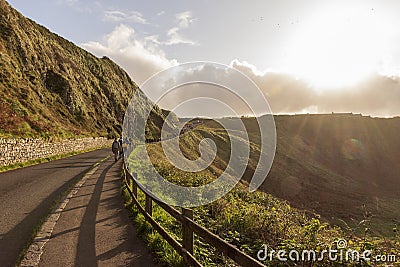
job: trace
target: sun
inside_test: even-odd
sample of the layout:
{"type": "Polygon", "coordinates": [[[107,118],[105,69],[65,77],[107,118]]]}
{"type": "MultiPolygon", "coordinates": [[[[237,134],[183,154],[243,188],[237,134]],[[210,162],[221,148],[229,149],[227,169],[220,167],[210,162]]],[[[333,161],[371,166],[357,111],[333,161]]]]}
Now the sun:
{"type": "Polygon", "coordinates": [[[315,11],[315,14],[305,21],[300,29],[294,33],[289,45],[286,63],[287,70],[291,73],[306,80],[319,90],[335,89],[349,87],[354,85],[366,78],[370,74],[377,71],[387,53],[388,34],[390,25],[385,24],[385,20],[375,15],[371,9],[367,9],[355,6],[351,7],[347,7],[328,6],[315,11]]]}

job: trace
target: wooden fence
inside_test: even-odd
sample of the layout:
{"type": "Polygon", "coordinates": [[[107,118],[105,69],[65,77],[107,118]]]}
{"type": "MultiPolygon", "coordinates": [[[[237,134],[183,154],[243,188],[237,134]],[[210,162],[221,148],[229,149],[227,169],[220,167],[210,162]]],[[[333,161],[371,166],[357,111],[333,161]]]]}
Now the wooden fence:
{"type": "Polygon", "coordinates": [[[190,266],[202,266],[198,260],[193,256],[194,240],[194,233],[196,234],[209,244],[213,246],[218,250],[238,264],[245,267],[259,267],[264,266],[263,264],[241,251],[237,248],[206,229],[202,226],[194,222],[193,217],[193,210],[182,208],[182,212],[148,195],[135,180],[127,170],[124,163],[123,171],[124,181],[128,191],[139,210],[143,214],[145,218],[152,226],[182,257],[185,262],[190,266]],[[152,211],[153,203],[155,203],[167,212],[181,224],[183,229],[182,245],[177,241],[159,224],[152,218],[152,211]],[[145,193],[145,207],[142,207],[138,200],[137,196],[138,188],[145,193]]]}

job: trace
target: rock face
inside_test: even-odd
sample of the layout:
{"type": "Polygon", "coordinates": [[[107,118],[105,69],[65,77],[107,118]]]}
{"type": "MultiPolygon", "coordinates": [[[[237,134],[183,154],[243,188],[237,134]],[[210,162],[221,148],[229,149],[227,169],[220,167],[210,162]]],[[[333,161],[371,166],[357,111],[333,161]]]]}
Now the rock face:
{"type": "MultiPolygon", "coordinates": [[[[4,0],[0,0],[0,136],[16,136],[59,135],[68,137],[76,135],[101,135],[112,134],[120,132],[125,109],[130,99],[138,87],[129,77],[126,72],[107,57],[98,58],[23,16],[15,10],[4,0]]],[[[163,115],[160,109],[155,109],[153,115],[163,119],[163,115]]],[[[142,105],[149,105],[149,100],[144,96],[142,105]]]]}

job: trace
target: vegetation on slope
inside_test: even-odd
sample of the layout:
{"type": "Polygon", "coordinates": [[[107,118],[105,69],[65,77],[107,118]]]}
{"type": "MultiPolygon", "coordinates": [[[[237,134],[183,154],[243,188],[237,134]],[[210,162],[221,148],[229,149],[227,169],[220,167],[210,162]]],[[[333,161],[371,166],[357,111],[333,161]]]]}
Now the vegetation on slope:
{"type": "MultiPolygon", "coordinates": [[[[138,87],[129,77],[126,72],[107,57],[98,58],[23,16],[15,10],[4,0],[0,0],[0,137],[16,136],[21,137],[37,136],[42,137],[73,137],[78,135],[95,136],[118,135],[121,131],[121,126],[126,107],[131,98],[138,87]]],[[[153,113],[152,121],[162,121],[165,115],[157,107],[153,113]]],[[[157,132],[158,125],[150,124],[150,132],[157,132]]],[[[150,105],[149,100],[143,95],[143,105],[150,105]]]]}
{"type": "MultiPolygon", "coordinates": [[[[229,194],[213,203],[202,207],[195,208],[195,221],[201,224],[250,255],[256,258],[259,250],[265,245],[274,250],[282,249],[288,251],[295,249],[299,251],[306,250],[314,250],[318,252],[331,248],[335,250],[337,241],[343,239],[347,240],[350,248],[357,251],[372,250],[374,255],[381,254],[400,255],[400,236],[395,228],[390,237],[383,238],[370,235],[370,224],[369,215],[366,209],[355,227],[341,228],[331,225],[317,213],[295,208],[288,202],[282,199],[261,191],[249,193],[246,181],[241,181],[229,194]]],[[[216,143],[219,153],[211,166],[202,172],[196,173],[186,173],[172,166],[165,157],[159,143],[148,144],[147,149],[155,167],[168,181],[187,186],[196,186],[210,182],[222,172],[226,166],[228,135],[214,122],[208,121],[195,129],[184,134],[180,138],[180,145],[183,152],[190,160],[199,157],[199,152],[195,149],[204,137],[212,138],[216,143]]],[[[141,230],[152,247],[157,251],[162,261],[168,266],[180,266],[181,260],[166,243],[160,242],[160,237],[151,231],[137,211],[132,207],[137,222],[142,225],[141,230]]],[[[195,247],[195,255],[205,266],[234,266],[234,263],[227,259],[217,251],[196,236],[195,247]]],[[[326,259],[322,262],[281,262],[276,260],[263,262],[269,266],[293,266],[297,265],[306,266],[367,266],[371,263],[363,261],[358,263],[349,261],[342,262],[338,260],[331,262],[326,259]]],[[[179,225],[169,216],[158,207],[155,207],[155,218],[173,235],[181,240],[182,234],[179,225]]],[[[253,161],[259,151],[257,144],[257,134],[250,134],[253,161]]],[[[131,163],[140,166],[140,157],[135,158],[132,154],[131,163]]],[[[142,175],[146,175],[147,169],[134,168],[142,175]]],[[[252,121],[246,121],[247,127],[251,127],[252,121]]],[[[278,153],[285,153],[281,149],[278,144],[278,153]]],[[[251,175],[251,166],[247,174],[251,175]]],[[[278,129],[283,126],[278,124],[278,129]]]]}
{"type": "Polygon", "coordinates": [[[360,221],[366,219],[370,225],[371,235],[384,236],[390,237],[394,235],[393,229],[400,225],[400,182],[399,178],[400,168],[400,142],[398,135],[400,128],[400,118],[394,118],[388,119],[364,117],[359,115],[341,114],[324,115],[275,116],[278,134],[277,151],[273,166],[267,180],[260,189],[264,191],[289,201],[293,206],[318,213],[327,221],[345,227],[356,227],[360,221]]]}

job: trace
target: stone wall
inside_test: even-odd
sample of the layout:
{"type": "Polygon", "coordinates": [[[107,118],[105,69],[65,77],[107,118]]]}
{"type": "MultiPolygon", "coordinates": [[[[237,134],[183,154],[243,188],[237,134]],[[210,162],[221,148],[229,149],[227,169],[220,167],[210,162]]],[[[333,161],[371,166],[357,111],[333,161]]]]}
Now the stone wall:
{"type": "Polygon", "coordinates": [[[48,141],[41,139],[4,139],[0,138],[0,166],[4,166],[16,163],[26,162],[27,161],[56,155],[65,154],[72,152],[85,150],[98,148],[106,146],[111,146],[111,141],[101,137],[99,138],[66,139],[61,141],[48,141]]]}

